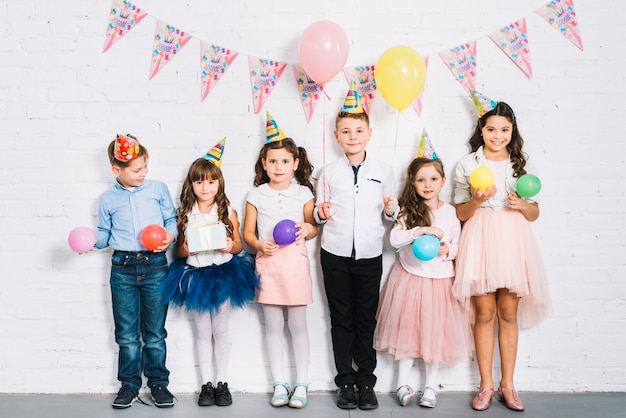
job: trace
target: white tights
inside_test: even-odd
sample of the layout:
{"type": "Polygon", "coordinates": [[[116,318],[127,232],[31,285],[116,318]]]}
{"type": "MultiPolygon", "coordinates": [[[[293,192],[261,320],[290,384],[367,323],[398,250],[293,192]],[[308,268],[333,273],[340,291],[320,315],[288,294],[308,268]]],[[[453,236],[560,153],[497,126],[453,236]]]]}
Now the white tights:
{"type": "Polygon", "coordinates": [[[267,350],[272,377],[275,382],[285,382],[283,366],[284,315],[282,310],[287,309],[287,318],[294,355],[296,374],[296,382],[303,383],[308,383],[309,353],[309,339],[306,314],[306,305],[300,306],[290,306],[286,307],[275,305],[270,305],[264,304],[263,308],[265,320],[265,326],[267,350]]]}
{"type": "Polygon", "coordinates": [[[201,378],[203,383],[210,382],[216,383],[220,381],[227,382],[227,372],[230,352],[229,348],[229,319],[231,307],[229,302],[225,302],[220,307],[217,313],[192,311],[192,315],[197,329],[197,337],[196,341],[201,378]],[[213,354],[215,354],[216,376],[213,373],[213,354]],[[217,376],[217,380],[212,379],[217,376]]]}
{"type": "MultiPolygon", "coordinates": [[[[405,385],[409,385],[409,377],[411,369],[413,365],[414,359],[406,359],[398,361],[398,388],[405,385]]],[[[430,387],[436,391],[437,383],[436,384],[439,368],[439,363],[428,363],[424,362],[425,368],[425,380],[424,387],[430,387]]]]}

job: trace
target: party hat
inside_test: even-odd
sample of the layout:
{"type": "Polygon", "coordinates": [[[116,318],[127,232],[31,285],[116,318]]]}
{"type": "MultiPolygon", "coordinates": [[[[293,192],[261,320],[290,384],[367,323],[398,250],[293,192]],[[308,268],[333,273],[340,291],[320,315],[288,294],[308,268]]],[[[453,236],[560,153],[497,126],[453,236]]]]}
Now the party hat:
{"type": "Polygon", "coordinates": [[[115,142],[114,155],[116,160],[123,162],[131,161],[137,157],[139,153],[140,147],[139,143],[135,137],[129,134],[125,135],[117,134],[115,142]]]}
{"type": "Polygon", "coordinates": [[[287,137],[267,110],[266,115],[267,122],[266,123],[266,143],[269,143],[286,139],[287,137]]]}
{"type": "Polygon", "coordinates": [[[216,166],[221,167],[224,150],[226,140],[226,136],[224,138],[205,154],[204,159],[208,160],[214,163],[216,166]]]}
{"type": "Polygon", "coordinates": [[[477,91],[472,89],[471,92],[471,96],[475,106],[479,118],[488,112],[492,110],[497,106],[497,102],[494,101],[483,94],[477,91]]]}
{"type": "Polygon", "coordinates": [[[435,151],[431,141],[425,129],[423,130],[421,138],[416,156],[416,158],[423,158],[436,159],[439,157],[435,151]]]}
{"type": "Polygon", "coordinates": [[[348,92],[345,99],[342,111],[349,113],[364,113],[364,109],[361,102],[361,95],[357,90],[355,81],[352,81],[348,92]]]}

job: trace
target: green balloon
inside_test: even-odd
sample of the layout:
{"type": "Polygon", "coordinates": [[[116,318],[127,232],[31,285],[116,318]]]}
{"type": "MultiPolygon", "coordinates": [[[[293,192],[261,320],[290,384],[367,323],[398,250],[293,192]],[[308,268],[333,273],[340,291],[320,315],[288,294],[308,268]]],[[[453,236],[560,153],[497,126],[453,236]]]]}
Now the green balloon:
{"type": "Polygon", "coordinates": [[[525,174],[520,177],[517,182],[516,189],[517,194],[521,197],[526,198],[530,198],[536,195],[540,192],[541,188],[541,182],[537,176],[530,174],[525,174]]]}

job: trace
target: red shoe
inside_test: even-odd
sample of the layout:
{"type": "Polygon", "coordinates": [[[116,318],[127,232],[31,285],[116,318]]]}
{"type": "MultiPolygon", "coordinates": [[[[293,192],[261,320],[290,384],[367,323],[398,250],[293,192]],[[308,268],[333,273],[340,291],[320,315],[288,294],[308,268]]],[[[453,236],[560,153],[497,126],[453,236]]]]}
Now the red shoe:
{"type": "Polygon", "coordinates": [[[492,398],[494,394],[494,388],[480,388],[479,391],[473,400],[471,405],[474,410],[483,411],[489,408],[492,398]]]}
{"type": "Polygon", "coordinates": [[[501,383],[497,391],[498,395],[499,401],[505,403],[505,406],[510,409],[516,411],[524,411],[525,407],[524,403],[519,397],[517,391],[512,387],[506,386],[502,386],[501,383]],[[504,396],[503,389],[508,389],[512,391],[513,396],[513,400],[507,400],[504,396]]]}

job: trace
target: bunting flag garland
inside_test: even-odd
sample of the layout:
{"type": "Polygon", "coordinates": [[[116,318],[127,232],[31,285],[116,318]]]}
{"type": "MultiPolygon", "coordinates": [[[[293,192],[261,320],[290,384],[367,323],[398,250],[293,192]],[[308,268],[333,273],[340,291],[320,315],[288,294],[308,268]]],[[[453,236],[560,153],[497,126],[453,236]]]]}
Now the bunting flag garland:
{"type": "Polygon", "coordinates": [[[191,36],[173,26],[162,21],[158,20],[156,24],[152,55],[152,59],[149,79],[153,78],[163,66],[170,62],[172,57],[184,47],[191,38],[191,36]]]}
{"type": "Polygon", "coordinates": [[[112,45],[120,39],[137,24],[147,16],[147,14],[133,4],[125,0],[112,0],[112,4],[109,17],[109,22],[107,26],[103,51],[104,54],[112,45]]]}
{"type": "Polygon", "coordinates": [[[357,92],[361,95],[362,106],[367,114],[369,115],[371,106],[374,99],[377,88],[376,86],[375,73],[375,65],[366,65],[368,66],[347,67],[343,70],[349,85],[353,82],[355,83],[357,92]]]}
{"type": "Polygon", "coordinates": [[[475,88],[476,68],[477,64],[476,59],[476,40],[472,41],[440,53],[439,55],[443,61],[461,84],[468,92],[475,88]]]}
{"type": "Polygon", "coordinates": [[[316,106],[323,92],[324,92],[323,85],[318,84],[309,77],[302,66],[294,66],[293,67],[294,74],[297,84],[307,124],[310,122],[311,117],[312,117],[316,106]]]}
{"type": "Polygon", "coordinates": [[[581,50],[583,50],[582,40],[580,35],[575,11],[574,9],[573,0],[553,0],[538,10],[536,12],[548,23],[556,29],[571,42],[581,50]]]}
{"type": "Polygon", "coordinates": [[[282,63],[275,61],[251,56],[248,57],[254,112],[255,114],[259,113],[268,97],[281,76],[287,65],[286,63],[282,63]]]}
{"type": "MultiPolygon", "coordinates": [[[[423,102],[423,97],[425,88],[423,88],[416,99],[412,104],[413,109],[416,111],[417,115],[421,117],[422,106],[423,102]]],[[[428,57],[427,55],[424,59],[426,70],[428,67],[428,57]]]]}
{"type": "Polygon", "coordinates": [[[201,41],[201,102],[207,97],[213,87],[227,70],[237,56],[237,52],[219,46],[205,41],[201,41]]]}
{"type": "Polygon", "coordinates": [[[523,18],[494,32],[489,35],[490,39],[508,56],[530,79],[532,76],[532,69],[530,61],[530,52],[528,44],[528,39],[526,25],[526,19],[523,18]]]}
{"type": "MultiPolygon", "coordinates": [[[[248,56],[254,113],[259,113],[288,64],[292,66],[297,83],[298,92],[308,124],[311,120],[318,102],[324,92],[324,87],[314,82],[299,64],[282,63],[269,59],[248,56]]],[[[487,35],[529,78],[533,78],[526,21],[525,17],[487,35]]],[[[235,51],[200,39],[201,81],[201,102],[205,99],[239,54],[235,51]]],[[[151,65],[149,79],[153,78],[193,36],[170,25],[155,17],[156,24],[151,57],[151,65]]],[[[476,84],[477,55],[476,51],[477,39],[438,53],[441,59],[471,97],[476,84]]],[[[112,0],[104,41],[103,53],[124,36],[149,14],[128,0],[112,0]]],[[[540,8],[534,11],[582,51],[583,46],[573,0],[552,0],[540,8]]],[[[349,84],[355,83],[356,91],[360,94],[364,111],[370,113],[377,88],[374,64],[354,67],[346,67],[342,70],[349,84]]],[[[418,116],[421,116],[424,88],[412,104],[418,116]]],[[[429,56],[424,56],[424,60],[427,66],[429,56]]]]}

